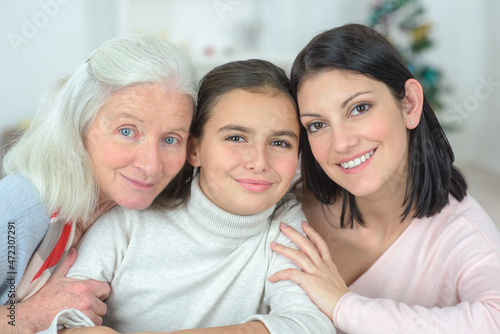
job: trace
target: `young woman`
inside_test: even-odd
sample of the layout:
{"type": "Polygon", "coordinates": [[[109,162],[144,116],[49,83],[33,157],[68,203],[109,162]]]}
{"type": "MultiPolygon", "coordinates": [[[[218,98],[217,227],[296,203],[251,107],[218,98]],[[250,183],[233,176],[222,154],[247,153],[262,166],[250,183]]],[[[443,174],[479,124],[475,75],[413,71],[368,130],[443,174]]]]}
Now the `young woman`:
{"type": "MultiPolygon", "coordinates": [[[[185,333],[239,333],[246,331],[253,333],[334,333],[333,324],[294,282],[268,283],[267,277],[277,271],[294,266],[293,262],[271,251],[268,246],[272,242],[291,244],[288,238],[279,232],[279,222],[284,221],[298,228],[304,217],[299,204],[291,197],[285,195],[295,175],[299,152],[299,120],[289,81],[284,71],[266,61],[250,60],[225,64],[214,69],[202,79],[198,100],[198,111],[193,121],[187,155],[189,163],[182,172],[177,184],[172,183],[168,190],[173,195],[160,206],[138,212],[116,207],[94,224],[79,246],[79,258],[69,272],[69,277],[109,282],[112,290],[106,302],[109,309],[103,324],[121,332],[190,330],[185,333]]],[[[84,332],[110,331],[102,328],[83,328],[84,332]]],[[[63,316],[76,316],[75,312],[67,311],[63,316]]],[[[59,318],[54,323],[70,324],[59,318]]]]}
{"type": "Polygon", "coordinates": [[[394,47],[374,30],[360,25],[347,25],[318,35],[300,52],[293,65],[292,82],[298,101],[301,122],[305,130],[302,169],[304,183],[303,208],[310,225],[302,225],[310,241],[285,225],[281,230],[300,246],[302,252],[273,244],[272,249],[294,260],[303,271],[288,269],[270,277],[271,281],[292,280],[300,284],[318,306],[329,316],[339,331],[353,333],[500,333],[500,234],[488,216],[466,192],[465,180],[453,163],[454,159],[451,148],[419,84],[408,70],[394,47]]]}
{"type": "Polygon", "coordinates": [[[29,128],[7,154],[3,163],[7,176],[0,180],[0,229],[3,236],[0,245],[4,251],[0,252],[0,304],[9,304],[0,308],[1,319],[14,319],[15,328],[6,321],[0,321],[0,333],[13,328],[21,332],[35,332],[46,328],[57,313],[69,307],[79,308],[94,321],[99,324],[106,307],[99,299],[105,299],[109,292],[109,286],[100,282],[70,280],[63,277],[77,255],[72,250],[58,272],[54,272],[57,264],[62,261],[71,246],[76,244],[83,233],[98,217],[115,205],[138,210],[148,207],[182,167],[185,161],[187,136],[193,115],[197,84],[195,67],[188,56],[163,39],[146,35],[124,35],[105,43],[91,54],[89,59],[56,83],[47,93],[29,128]],[[11,318],[12,307],[15,307],[15,317],[11,318]]]}

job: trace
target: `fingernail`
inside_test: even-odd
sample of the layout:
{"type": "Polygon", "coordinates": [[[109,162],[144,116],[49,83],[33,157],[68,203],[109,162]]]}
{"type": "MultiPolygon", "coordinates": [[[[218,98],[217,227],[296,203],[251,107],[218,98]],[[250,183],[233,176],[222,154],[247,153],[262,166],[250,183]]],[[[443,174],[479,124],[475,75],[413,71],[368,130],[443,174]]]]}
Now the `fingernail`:
{"type": "Polygon", "coordinates": [[[309,226],[309,223],[305,221],[304,221],[301,223],[307,226],[309,226]]]}
{"type": "Polygon", "coordinates": [[[272,247],[274,247],[278,244],[277,243],[273,241],[273,242],[270,243],[271,248],[272,247]]]}
{"type": "Polygon", "coordinates": [[[284,223],[280,223],[280,227],[283,228],[287,228],[288,226],[288,225],[284,223]]]}

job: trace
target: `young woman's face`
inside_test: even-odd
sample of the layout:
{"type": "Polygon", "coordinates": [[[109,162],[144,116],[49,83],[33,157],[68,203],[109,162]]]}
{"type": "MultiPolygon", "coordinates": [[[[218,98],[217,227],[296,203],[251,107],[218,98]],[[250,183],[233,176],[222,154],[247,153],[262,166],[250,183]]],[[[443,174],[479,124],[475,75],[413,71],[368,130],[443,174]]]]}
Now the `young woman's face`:
{"type": "Polygon", "coordinates": [[[356,196],[368,196],[383,191],[393,191],[406,183],[408,151],[408,135],[406,125],[407,120],[401,104],[396,101],[387,86],[383,83],[359,74],[332,70],[312,77],[304,81],[298,93],[298,101],[302,124],[307,130],[312,151],[317,161],[332,180],[356,196]]]}
{"type": "Polygon", "coordinates": [[[192,117],[192,103],[187,95],[176,92],[166,92],[163,88],[153,85],[139,85],[125,88],[115,93],[99,112],[84,140],[87,151],[91,159],[100,189],[100,201],[111,201],[126,208],[139,210],[146,208],[179,171],[185,162],[187,138],[192,117]]]}
{"type": "Polygon", "coordinates": [[[298,161],[298,143],[300,126],[298,122],[294,105],[289,97],[279,91],[268,94],[252,93],[238,88],[223,95],[213,108],[209,119],[205,125],[203,137],[194,144],[188,159],[193,166],[200,167],[200,187],[207,197],[221,208],[234,214],[249,215],[264,211],[279,201],[287,191],[294,177],[298,161]]]}

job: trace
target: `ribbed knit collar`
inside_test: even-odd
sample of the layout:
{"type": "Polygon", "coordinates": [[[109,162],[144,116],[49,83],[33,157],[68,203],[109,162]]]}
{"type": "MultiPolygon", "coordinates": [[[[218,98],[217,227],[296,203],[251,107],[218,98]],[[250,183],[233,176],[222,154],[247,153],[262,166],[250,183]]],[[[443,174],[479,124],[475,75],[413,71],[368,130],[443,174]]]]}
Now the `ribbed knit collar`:
{"type": "Polygon", "coordinates": [[[263,231],[269,223],[269,218],[275,208],[275,204],[271,207],[263,212],[253,215],[242,216],[233,214],[223,210],[206,197],[199,185],[199,173],[192,182],[191,191],[191,196],[186,209],[187,215],[185,223],[200,236],[204,239],[223,247],[234,247],[238,246],[250,237],[263,231]]]}

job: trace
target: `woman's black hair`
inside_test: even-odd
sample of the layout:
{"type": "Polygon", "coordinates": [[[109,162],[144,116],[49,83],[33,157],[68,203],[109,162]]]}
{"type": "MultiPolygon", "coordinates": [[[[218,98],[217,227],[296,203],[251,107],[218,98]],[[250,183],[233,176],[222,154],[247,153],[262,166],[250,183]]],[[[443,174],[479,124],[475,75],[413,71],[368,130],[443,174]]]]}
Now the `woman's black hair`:
{"type": "MultiPolygon", "coordinates": [[[[201,80],[198,92],[197,111],[194,116],[190,129],[190,136],[199,139],[203,137],[205,126],[210,118],[214,107],[223,95],[235,89],[242,89],[250,92],[268,94],[274,94],[283,93],[288,96],[295,107],[298,120],[298,110],[293,95],[290,81],[283,69],[267,61],[258,59],[251,59],[247,60],[230,62],[215,68],[206,74],[201,80]]],[[[188,200],[190,193],[191,183],[194,177],[194,168],[187,161],[181,170],[167,186],[162,193],[163,200],[160,205],[166,208],[173,208],[188,200]]],[[[299,144],[299,154],[301,148],[299,144]]]]}
{"type": "MultiPolygon", "coordinates": [[[[402,101],[405,96],[405,82],[413,77],[399,53],[392,44],[372,28],[357,24],[348,24],[319,34],[310,41],[295,59],[291,72],[291,80],[295,99],[303,82],[312,76],[332,70],[340,70],[360,74],[381,82],[385,83],[397,101],[402,101]]],[[[401,222],[405,220],[413,209],[413,218],[430,217],[440,212],[449,202],[449,193],[460,202],[466,194],[467,185],[464,177],[454,165],[454,153],[430,105],[424,95],[420,124],[410,132],[408,174],[405,197],[402,206],[401,222]]],[[[364,222],[353,195],[330,179],[317,162],[313,154],[304,127],[301,131],[302,151],[301,170],[306,187],[311,190],[319,201],[324,204],[334,203],[338,197],[342,198],[342,211],[340,219],[341,228],[345,225],[346,214],[349,210],[348,222],[352,228],[355,221],[363,226],[364,222]]]]}

